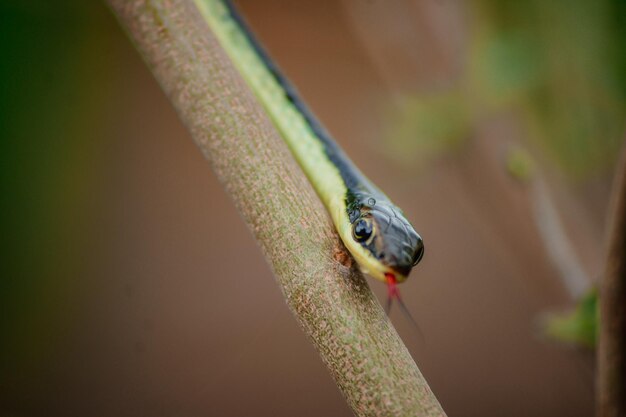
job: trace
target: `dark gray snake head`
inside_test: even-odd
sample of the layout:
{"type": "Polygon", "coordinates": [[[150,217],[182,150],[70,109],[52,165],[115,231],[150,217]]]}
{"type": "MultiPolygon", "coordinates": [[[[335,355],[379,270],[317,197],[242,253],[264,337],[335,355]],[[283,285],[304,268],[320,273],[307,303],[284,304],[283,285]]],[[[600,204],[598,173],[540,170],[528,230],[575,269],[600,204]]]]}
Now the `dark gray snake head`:
{"type": "Polygon", "coordinates": [[[423,240],[404,216],[400,210],[385,198],[379,198],[366,194],[356,194],[348,206],[353,239],[358,243],[389,271],[383,273],[393,273],[401,283],[406,278],[413,267],[422,259],[424,252],[423,240]]]}

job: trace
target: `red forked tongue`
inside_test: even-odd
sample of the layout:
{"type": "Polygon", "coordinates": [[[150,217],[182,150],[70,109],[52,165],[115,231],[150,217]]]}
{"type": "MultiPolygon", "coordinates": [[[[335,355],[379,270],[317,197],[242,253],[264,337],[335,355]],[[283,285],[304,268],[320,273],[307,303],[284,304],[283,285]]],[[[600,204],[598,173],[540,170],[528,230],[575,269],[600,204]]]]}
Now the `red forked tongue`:
{"type": "Polygon", "coordinates": [[[423,334],[419,326],[414,318],[413,318],[408,309],[403,302],[401,298],[399,290],[397,286],[397,280],[394,274],[390,273],[385,273],[386,280],[388,292],[387,302],[385,310],[388,316],[390,314],[393,301],[395,299],[403,312],[415,327],[421,338],[424,339],[423,334]]]}
{"type": "Polygon", "coordinates": [[[388,291],[387,306],[386,310],[388,315],[390,311],[393,299],[398,299],[401,303],[400,295],[399,291],[397,287],[397,281],[394,275],[390,273],[385,273],[386,282],[388,291]]]}

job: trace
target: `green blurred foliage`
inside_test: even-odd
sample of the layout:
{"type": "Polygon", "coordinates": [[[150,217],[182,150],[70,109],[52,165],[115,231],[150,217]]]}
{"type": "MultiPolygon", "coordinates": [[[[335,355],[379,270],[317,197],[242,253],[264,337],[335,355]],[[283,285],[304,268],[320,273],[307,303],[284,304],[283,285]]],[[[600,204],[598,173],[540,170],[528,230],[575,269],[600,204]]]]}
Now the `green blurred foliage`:
{"type": "Polygon", "coordinates": [[[434,157],[445,151],[458,147],[469,132],[470,122],[464,99],[460,94],[453,92],[449,94],[439,94],[428,96],[410,96],[402,99],[399,112],[392,114],[389,126],[388,140],[384,151],[394,158],[402,160],[407,163],[413,161],[416,154],[423,158],[434,157]]]}
{"type": "Polygon", "coordinates": [[[70,301],[78,299],[84,280],[81,273],[93,250],[89,245],[97,194],[91,189],[98,180],[98,166],[104,163],[102,150],[106,140],[103,115],[110,94],[106,85],[94,85],[94,79],[108,79],[102,76],[110,67],[107,58],[110,46],[104,35],[114,20],[103,21],[102,4],[77,0],[61,2],[13,0],[0,2],[0,48],[3,56],[0,62],[0,165],[3,201],[2,230],[3,273],[0,282],[0,332],[0,371],[16,366],[34,368],[56,349],[62,349],[57,344],[79,318],[74,313],[80,302],[70,301]]]}
{"type": "Polygon", "coordinates": [[[507,157],[506,166],[507,170],[512,177],[523,183],[528,182],[532,177],[534,173],[534,163],[530,154],[522,148],[514,148],[509,151],[507,157]]]}
{"type": "Polygon", "coordinates": [[[561,314],[551,314],[546,316],[543,323],[545,333],[551,338],[557,341],[564,343],[591,349],[595,348],[597,340],[598,330],[598,297],[597,290],[593,289],[581,299],[573,311],[568,312],[561,314]]]}
{"type": "Polygon", "coordinates": [[[443,152],[467,139],[480,123],[502,114],[515,114],[530,146],[539,150],[572,179],[582,179],[599,174],[606,174],[612,167],[616,152],[623,143],[626,114],[626,0],[573,1],[557,0],[548,2],[537,0],[524,2],[492,0],[476,0],[466,5],[470,17],[467,66],[459,80],[453,80],[449,89],[441,91],[438,98],[431,91],[427,97],[418,96],[405,99],[403,109],[389,124],[388,141],[398,159],[411,160],[433,154],[433,149],[443,152]],[[441,120],[449,120],[451,127],[446,130],[441,130],[441,120]],[[430,102],[449,103],[432,106],[430,102]]]}

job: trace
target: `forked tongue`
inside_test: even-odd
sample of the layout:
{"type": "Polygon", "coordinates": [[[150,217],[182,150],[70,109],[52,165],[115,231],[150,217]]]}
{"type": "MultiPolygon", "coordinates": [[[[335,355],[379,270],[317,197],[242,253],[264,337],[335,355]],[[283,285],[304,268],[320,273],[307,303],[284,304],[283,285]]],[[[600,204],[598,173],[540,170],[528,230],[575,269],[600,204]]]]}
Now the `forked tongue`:
{"type": "Polygon", "coordinates": [[[419,325],[418,324],[411,314],[401,298],[399,290],[397,286],[397,281],[395,275],[390,273],[385,273],[386,283],[387,283],[388,295],[385,310],[388,316],[390,315],[391,309],[394,299],[398,302],[397,303],[405,316],[406,316],[413,325],[417,331],[421,339],[424,339],[424,336],[419,325]]]}

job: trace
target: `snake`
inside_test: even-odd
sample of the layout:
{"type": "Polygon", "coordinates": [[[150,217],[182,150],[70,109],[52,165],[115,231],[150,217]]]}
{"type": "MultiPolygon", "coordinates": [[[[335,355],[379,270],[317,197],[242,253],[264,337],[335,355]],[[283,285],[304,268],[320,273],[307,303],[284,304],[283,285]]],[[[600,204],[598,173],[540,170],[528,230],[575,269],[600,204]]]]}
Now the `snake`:
{"type": "Polygon", "coordinates": [[[197,8],[219,43],[262,106],[281,136],[325,207],[342,241],[363,273],[388,285],[388,309],[393,298],[398,299],[403,307],[396,285],[406,280],[413,267],[419,263],[425,253],[423,240],[399,208],[359,170],[306,105],[290,81],[285,77],[249,28],[248,24],[229,0],[194,0],[197,8]]]}

